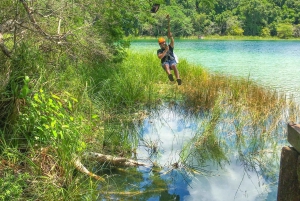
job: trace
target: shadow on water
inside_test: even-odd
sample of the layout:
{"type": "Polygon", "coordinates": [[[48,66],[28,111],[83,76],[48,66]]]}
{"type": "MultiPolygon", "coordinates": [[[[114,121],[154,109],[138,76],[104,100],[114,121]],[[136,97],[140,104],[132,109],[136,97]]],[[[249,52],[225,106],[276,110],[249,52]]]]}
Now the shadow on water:
{"type": "Polygon", "coordinates": [[[197,115],[188,113],[178,106],[163,105],[160,109],[151,112],[148,118],[140,125],[136,125],[136,129],[140,135],[139,145],[134,156],[136,160],[148,163],[148,167],[133,168],[121,171],[117,169],[110,172],[110,183],[106,190],[114,200],[146,200],[150,201],[171,200],[189,201],[194,200],[222,201],[235,200],[247,200],[251,201],[266,200],[276,200],[281,147],[286,143],[286,120],[284,115],[276,123],[275,128],[269,128],[274,125],[271,115],[261,127],[247,119],[246,113],[242,115],[244,119],[238,120],[231,112],[229,107],[217,112],[218,118],[214,117],[214,111],[206,112],[201,112],[197,115]],[[266,129],[272,130],[267,133],[266,129]]]}

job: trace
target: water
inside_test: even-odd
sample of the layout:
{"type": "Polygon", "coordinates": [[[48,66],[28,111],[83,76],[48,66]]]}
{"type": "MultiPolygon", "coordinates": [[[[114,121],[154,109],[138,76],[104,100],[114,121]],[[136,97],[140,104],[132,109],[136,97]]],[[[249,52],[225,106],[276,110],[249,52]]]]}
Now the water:
{"type": "MultiPolygon", "coordinates": [[[[200,65],[213,72],[219,72],[230,75],[246,77],[251,79],[265,86],[284,92],[288,95],[292,95],[300,102],[300,55],[300,41],[226,41],[214,40],[210,41],[204,40],[176,40],[174,50],[179,58],[179,59],[185,59],[192,63],[200,65]]],[[[148,51],[156,55],[156,50],[159,48],[156,41],[152,40],[153,41],[132,41],[131,50],[148,51]]]]}
{"type": "MultiPolygon", "coordinates": [[[[183,148],[196,134],[202,126],[199,120],[187,119],[185,115],[175,110],[176,111],[165,108],[153,113],[144,123],[140,131],[145,142],[141,142],[138,151],[137,159],[149,162],[149,159],[162,167],[158,175],[168,182],[168,194],[177,196],[173,200],[188,201],[242,201],[264,201],[262,200],[272,201],[276,200],[279,163],[279,160],[266,156],[270,161],[266,162],[269,167],[267,170],[262,170],[258,165],[254,170],[248,167],[240,160],[238,160],[238,155],[234,146],[229,147],[226,154],[229,157],[230,163],[224,163],[222,169],[219,165],[209,162],[199,170],[198,174],[193,174],[183,163],[179,163],[181,157],[183,148]],[[143,145],[148,144],[156,144],[158,148],[158,153],[151,155],[147,146],[143,145]],[[177,169],[172,165],[177,162],[179,162],[177,169]],[[271,174],[275,174],[272,178],[271,174]]],[[[220,126],[220,130],[225,134],[222,138],[229,144],[234,140],[227,134],[235,131],[225,120],[220,126]]],[[[142,167],[138,169],[146,175],[148,175],[144,181],[148,181],[148,186],[150,182],[150,169],[142,167]]],[[[164,200],[158,194],[145,200],[153,201],[164,200]]],[[[280,150],[275,154],[280,155],[280,150]]],[[[187,164],[191,164],[190,160],[187,164]]]]}
{"type": "MultiPolygon", "coordinates": [[[[143,175],[141,181],[134,184],[136,190],[143,192],[143,196],[132,196],[126,200],[145,200],[149,201],[168,200],[193,201],[228,201],[232,200],[241,201],[272,201],[276,200],[277,193],[279,162],[280,150],[276,153],[278,158],[270,158],[266,153],[267,169],[257,166],[253,169],[249,169],[242,160],[238,160],[238,155],[234,147],[229,147],[227,154],[231,162],[223,164],[223,168],[214,163],[209,162],[196,173],[190,170],[182,163],[178,163],[178,168],[174,168],[174,164],[180,161],[182,149],[201,127],[198,122],[187,118],[181,114],[164,108],[156,114],[152,114],[143,124],[140,131],[143,138],[137,151],[137,159],[150,163],[149,159],[162,167],[157,172],[152,170],[152,167],[139,167],[138,171],[143,175]],[[145,144],[155,144],[158,150],[154,154],[145,144]],[[166,183],[166,191],[159,191],[162,181],[166,183]]],[[[300,41],[216,41],[194,40],[175,40],[175,51],[179,59],[185,59],[190,62],[201,65],[210,71],[236,76],[247,77],[265,86],[284,92],[289,96],[294,96],[299,102],[300,98],[298,93],[300,89],[300,41]]],[[[133,42],[131,47],[133,51],[156,53],[158,46],[156,41],[147,40],[133,42]]],[[[220,125],[225,133],[232,133],[230,126],[220,125]]],[[[223,136],[229,145],[232,138],[228,136],[223,136]]],[[[120,180],[127,180],[129,176],[125,174],[120,180]]],[[[284,130],[286,122],[281,122],[284,130]]],[[[188,162],[193,164],[193,158],[188,162]]]]}

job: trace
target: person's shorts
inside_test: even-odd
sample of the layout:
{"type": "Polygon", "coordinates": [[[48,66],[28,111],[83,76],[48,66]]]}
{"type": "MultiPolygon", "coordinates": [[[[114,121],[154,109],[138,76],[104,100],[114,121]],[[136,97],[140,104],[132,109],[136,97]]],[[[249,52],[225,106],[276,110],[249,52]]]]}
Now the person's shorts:
{"type": "Polygon", "coordinates": [[[176,65],[177,64],[175,60],[170,60],[166,61],[162,63],[162,65],[163,69],[165,65],[168,65],[170,70],[172,70],[171,66],[174,65],[176,65]]]}

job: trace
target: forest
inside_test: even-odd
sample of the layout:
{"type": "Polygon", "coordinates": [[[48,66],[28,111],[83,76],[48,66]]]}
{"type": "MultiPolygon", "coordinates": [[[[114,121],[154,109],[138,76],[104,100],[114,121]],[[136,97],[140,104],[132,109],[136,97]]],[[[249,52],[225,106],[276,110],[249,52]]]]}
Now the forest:
{"type": "MultiPolygon", "coordinates": [[[[226,154],[218,144],[222,144],[215,135],[215,122],[220,120],[224,111],[223,103],[239,106],[229,108],[237,116],[250,119],[244,119],[247,128],[254,127],[260,137],[253,136],[253,154],[263,146],[256,146],[256,142],[268,140],[275,144],[273,134],[277,132],[282,110],[290,106],[282,96],[264,89],[246,80],[238,80],[220,75],[211,75],[202,68],[191,65],[184,61],[179,62],[183,67],[180,74],[187,80],[185,87],[177,88],[164,81],[165,76],[158,67],[157,58],[152,55],[132,55],[128,49],[131,37],[147,36],[152,37],[166,35],[167,27],[166,15],[171,14],[171,29],[175,37],[185,37],[215,35],[255,36],[285,38],[300,37],[299,15],[300,1],[269,0],[188,0],[184,1],[114,0],[46,0],[42,1],[30,0],[1,0],[0,7],[0,200],[89,200],[110,199],[110,186],[115,192],[114,178],[109,174],[101,172],[106,166],[101,166],[93,160],[83,158],[91,151],[109,156],[130,157],[138,141],[133,129],[134,123],[141,123],[152,109],[164,102],[178,102],[192,114],[196,114],[200,111],[212,111],[212,115],[204,130],[204,134],[195,139],[197,145],[193,151],[194,155],[200,156],[199,163],[207,159],[214,160],[218,163],[226,159],[226,154]],[[261,133],[265,122],[271,125],[270,133],[261,133]],[[89,170],[96,170],[100,175],[93,174],[82,167],[79,161],[83,162],[89,170]],[[151,13],[151,9],[154,4],[161,4],[157,13],[151,13]],[[243,117],[241,108],[246,108],[249,115],[243,117]]],[[[239,131],[238,142],[241,149],[244,145],[242,123],[236,126],[239,131]]],[[[118,189],[121,197],[127,186],[126,182],[123,187],[118,189]]],[[[241,157],[247,165],[253,162],[246,157],[241,157]]],[[[267,167],[268,163],[261,162],[262,167],[267,167]]],[[[145,194],[144,201],[152,195],[145,194]]],[[[162,182],[159,177],[155,177],[156,181],[162,182]]]]}
{"type": "Polygon", "coordinates": [[[163,34],[166,26],[164,18],[166,13],[170,14],[172,17],[171,30],[173,30],[175,36],[180,37],[213,35],[254,36],[266,37],[275,36],[281,38],[300,37],[300,31],[299,19],[300,3],[298,0],[195,0],[183,0],[177,1],[167,0],[161,2],[163,3],[156,15],[152,15],[152,17],[146,16],[142,14],[137,17],[134,24],[135,32],[126,31],[126,34],[153,36],[157,36],[163,34]]]}

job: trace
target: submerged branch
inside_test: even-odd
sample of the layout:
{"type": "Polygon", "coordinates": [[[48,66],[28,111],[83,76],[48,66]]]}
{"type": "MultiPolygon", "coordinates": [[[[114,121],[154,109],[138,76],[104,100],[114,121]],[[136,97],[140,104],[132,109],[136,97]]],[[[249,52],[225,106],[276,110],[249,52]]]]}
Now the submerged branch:
{"type": "Polygon", "coordinates": [[[83,165],[79,159],[76,159],[74,162],[74,164],[76,168],[76,169],[85,174],[97,180],[101,181],[105,181],[105,179],[91,172],[83,165]]]}
{"type": "MultiPolygon", "coordinates": [[[[131,159],[129,159],[122,157],[115,157],[110,155],[106,155],[98,153],[92,152],[88,152],[90,153],[86,153],[83,155],[86,159],[90,159],[95,160],[102,163],[107,163],[107,162],[113,165],[120,166],[130,167],[141,166],[153,166],[148,164],[139,162],[131,159]]],[[[89,171],[81,162],[78,158],[74,160],[74,164],[77,170],[97,180],[101,181],[105,181],[105,179],[89,171]]]]}
{"type": "Polygon", "coordinates": [[[92,152],[88,152],[90,153],[85,153],[84,156],[85,157],[89,159],[93,159],[103,163],[108,162],[113,165],[122,166],[130,167],[139,166],[153,166],[148,164],[139,162],[131,159],[129,159],[122,157],[117,157],[109,155],[106,155],[98,153],[92,152]]]}

